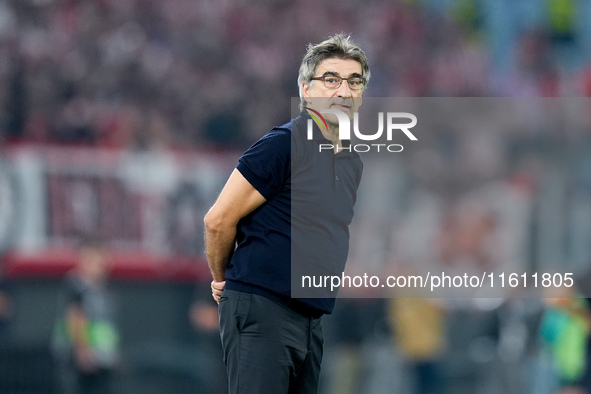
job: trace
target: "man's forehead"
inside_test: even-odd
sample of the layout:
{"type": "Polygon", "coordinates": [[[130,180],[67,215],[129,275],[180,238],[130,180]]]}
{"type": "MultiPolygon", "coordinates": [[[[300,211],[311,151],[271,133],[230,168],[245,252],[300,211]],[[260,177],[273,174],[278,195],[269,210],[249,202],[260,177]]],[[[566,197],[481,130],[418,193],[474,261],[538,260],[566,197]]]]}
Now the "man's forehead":
{"type": "Polygon", "coordinates": [[[316,73],[321,75],[327,72],[333,72],[337,73],[341,76],[348,76],[353,74],[357,74],[362,75],[362,69],[361,65],[358,61],[351,59],[330,58],[324,60],[318,64],[316,73]]]}

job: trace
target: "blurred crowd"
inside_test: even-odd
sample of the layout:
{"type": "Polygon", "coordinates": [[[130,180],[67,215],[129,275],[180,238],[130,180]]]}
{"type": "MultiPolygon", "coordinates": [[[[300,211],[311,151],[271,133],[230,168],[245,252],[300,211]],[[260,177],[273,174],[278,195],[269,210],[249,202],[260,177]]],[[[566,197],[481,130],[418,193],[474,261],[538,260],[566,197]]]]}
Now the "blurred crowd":
{"type": "Polygon", "coordinates": [[[351,33],[367,52],[374,72],[368,96],[578,96],[591,94],[591,80],[584,22],[578,21],[587,11],[583,2],[568,0],[497,2],[482,0],[433,1],[427,0],[318,2],[311,0],[223,1],[147,0],[1,0],[0,5],[0,131],[11,141],[88,144],[108,147],[143,148],[156,145],[174,148],[233,147],[255,139],[271,126],[289,117],[289,97],[297,96],[296,78],[299,62],[306,45],[339,31],[351,33]]]}
{"type": "MultiPolygon", "coordinates": [[[[372,69],[368,97],[528,97],[591,96],[591,47],[590,2],[571,0],[348,0],[320,2],[313,0],[0,0],[0,143],[85,146],[139,150],[158,148],[187,151],[241,149],[290,116],[290,98],[298,95],[296,83],[299,63],[308,43],[318,42],[334,32],[348,32],[366,50],[372,69]]],[[[366,270],[387,265],[413,267],[432,260],[445,266],[473,264],[489,269],[585,269],[591,259],[591,142],[588,119],[545,118],[527,103],[516,109],[518,127],[500,130],[484,123],[478,112],[461,127],[440,127],[440,134],[422,137],[421,150],[386,165],[365,160],[364,191],[360,195],[351,238],[381,252],[370,255],[353,242],[350,267],[366,270]]],[[[327,345],[323,393],[474,393],[587,393],[591,378],[590,315],[585,292],[545,295],[548,299],[465,300],[405,299],[342,299],[333,316],[326,319],[327,345]]],[[[215,393],[224,379],[219,370],[210,372],[209,358],[221,365],[215,310],[207,292],[192,295],[188,308],[178,306],[177,320],[153,334],[136,321],[147,296],[155,297],[150,315],[160,323],[177,300],[171,294],[155,292],[153,283],[146,287],[117,283],[127,306],[127,324],[122,331],[122,354],[150,373],[164,369],[191,376],[185,392],[191,392],[207,376],[215,393]],[[166,348],[164,341],[190,321],[191,347],[182,342],[166,348]],[[143,331],[147,347],[134,348],[128,344],[143,331]]],[[[10,320],[39,333],[44,329],[31,301],[15,313],[39,292],[24,281],[16,284],[22,293],[14,292],[0,274],[0,343],[10,320]]],[[[53,305],[54,287],[44,293],[53,305]]]]}

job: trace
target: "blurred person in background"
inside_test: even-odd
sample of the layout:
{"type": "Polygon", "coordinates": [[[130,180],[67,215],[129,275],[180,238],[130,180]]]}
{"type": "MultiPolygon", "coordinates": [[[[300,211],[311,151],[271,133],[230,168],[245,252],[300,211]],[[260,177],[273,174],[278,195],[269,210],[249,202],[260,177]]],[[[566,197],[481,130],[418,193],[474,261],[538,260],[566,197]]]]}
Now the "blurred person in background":
{"type": "Polygon", "coordinates": [[[590,370],[589,365],[589,334],[591,330],[591,313],[587,299],[580,296],[579,291],[576,287],[562,287],[560,288],[547,288],[544,300],[546,308],[544,312],[539,332],[539,336],[542,346],[542,356],[550,358],[551,372],[555,381],[547,385],[557,386],[558,394],[591,394],[591,389],[588,384],[590,370]]]}
{"type": "Polygon", "coordinates": [[[445,345],[445,323],[444,310],[440,300],[429,298],[392,298],[389,303],[388,317],[394,333],[394,341],[397,349],[399,349],[412,376],[413,383],[411,393],[418,394],[427,394],[444,393],[441,361],[445,345]]]}
{"type": "Polygon", "coordinates": [[[208,394],[215,394],[227,392],[226,374],[222,358],[222,349],[219,337],[219,325],[217,305],[210,299],[204,298],[209,296],[209,287],[205,288],[205,283],[203,288],[199,287],[194,301],[189,308],[189,317],[195,336],[194,347],[197,354],[198,376],[200,387],[199,393],[208,394]]]}
{"type": "Polygon", "coordinates": [[[343,150],[336,119],[328,116],[326,128],[314,128],[314,139],[306,140],[306,125],[310,112],[331,108],[344,111],[351,119],[359,104],[370,73],[365,53],[346,36],[338,34],[317,45],[310,45],[301,65],[298,80],[302,113],[283,126],[274,128],[245,152],[214,205],[205,217],[206,254],[213,278],[211,286],[213,298],[219,303],[220,330],[229,382],[229,393],[312,394],[317,392],[323,348],[321,316],[333,312],[335,298],[291,298],[292,253],[306,255],[312,260],[298,259],[294,267],[299,270],[299,262],[312,262],[329,270],[337,269],[343,271],[349,247],[349,227],[362,171],[362,163],[357,153],[343,150]],[[319,143],[332,143],[333,149],[319,152],[319,143]],[[304,243],[296,237],[315,233],[314,239],[304,243]],[[300,195],[298,210],[293,205],[292,190],[300,195]],[[321,250],[328,253],[329,259],[320,261],[316,254],[321,250]]]}
{"type": "Polygon", "coordinates": [[[63,392],[81,394],[107,394],[113,392],[113,373],[119,361],[119,339],[114,320],[114,312],[112,300],[107,287],[108,263],[106,254],[98,245],[85,246],[80,250],[78,264],[68,275],[64,283],[59,303],[59,310],[53,338],[53,350],[58,362],[60,375],[58,379],[62,386],[63,392]]]}

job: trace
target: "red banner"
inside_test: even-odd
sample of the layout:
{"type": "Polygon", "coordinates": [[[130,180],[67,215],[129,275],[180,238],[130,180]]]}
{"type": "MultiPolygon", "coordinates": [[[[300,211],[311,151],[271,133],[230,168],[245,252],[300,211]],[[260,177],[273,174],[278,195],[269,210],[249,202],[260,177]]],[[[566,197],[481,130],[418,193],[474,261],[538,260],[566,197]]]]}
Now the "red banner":
{"type": "Polygon", "coordinates": [[[0,233],[0,246],[5,250],[8,270],[12,276],[31,275],[61,275],[75,264],[78,247],[87,240],[100,243],[109,254],[113,263],[113,274],[119,277],[177,279],[198,277],[209,273],[203,257],[203,216],[212,204],[236,162],[238,155],[230,153],[174,153],[166,151],[129,152],[82,148],[27,148],[11,150],[0,174],[3,179],[4,203],[0,205],[0,228],[11,229],[0,233]]]}

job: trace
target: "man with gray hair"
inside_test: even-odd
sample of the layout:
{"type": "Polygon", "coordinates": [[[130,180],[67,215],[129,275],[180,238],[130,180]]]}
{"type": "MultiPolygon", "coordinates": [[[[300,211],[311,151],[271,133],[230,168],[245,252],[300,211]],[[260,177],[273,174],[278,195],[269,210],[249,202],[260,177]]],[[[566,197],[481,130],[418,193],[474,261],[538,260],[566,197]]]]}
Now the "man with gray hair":
{"type": "Polygon", "coordinates": [[[286,124],[273,128],[243,154],[215,203],[205,217],[206,254],[213,279],[211,285],[213,298],[219,305],[220,330],[229,382],[229,391],[233,394],[305,394],[317,392],[322,354],[321,316],[333,312],[336,294],[314,298],[292,298],[292,277],[310,267],[322,267],[323,272],[339,273],[343,271],[348,252],[349,236],[348,227],[352,219],[357,189],[361,180],[362,164],[359,155],[349,148],[349,142],[340,139],[337,119],[334,112],[319,118],[320,111],[337,110],[351,118],[359,106],[371,72],[364,52],[345,35],[338,34],[317,45],[310,45],[301,65],[298,79],[301,113],[286,124]],[[307,125],[311,116],[321,120],[307,133],[307,125]],[[328,150],[319,149],[320,144],[330,144],[335,148],[328,150]]]}

